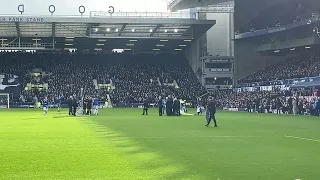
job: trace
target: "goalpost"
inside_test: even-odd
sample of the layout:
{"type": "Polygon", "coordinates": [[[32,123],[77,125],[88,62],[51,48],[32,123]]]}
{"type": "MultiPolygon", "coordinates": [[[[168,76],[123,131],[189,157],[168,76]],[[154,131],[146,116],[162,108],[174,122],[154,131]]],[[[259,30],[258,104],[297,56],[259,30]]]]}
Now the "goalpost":
{"type": "Polygon", "coordinates": [[[9,106],[10,100],[10,98],[8,93],[0,93],[0,109],[5,109],[11,107],[9,106]]]}

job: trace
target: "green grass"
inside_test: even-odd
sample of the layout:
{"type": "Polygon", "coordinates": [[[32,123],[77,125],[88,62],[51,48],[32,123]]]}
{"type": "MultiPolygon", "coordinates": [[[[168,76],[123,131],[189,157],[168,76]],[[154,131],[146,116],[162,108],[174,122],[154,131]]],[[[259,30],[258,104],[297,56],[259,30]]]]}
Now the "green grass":
{"type": "Polygon", "coordinates": [[[96,117],[68,117],[66,113],[58,116],[55,109],[50,109],[48,117],[44,118],[41,110],[4,109],[0,111],[0,179],[30,179],[34,180],[55,179],[128,179],[132,180],[139,179],[143,180],[152,179],[228,180],[320,180],[320,118],[285,116],[224,112],[217,112],[219,128],[207,128],[203,126],[205,121],[203,116],[163,117],[158,117],[155,109],[151,109],[150,116],[141,116],[141,109],[118,109],[100,110],[100,115],[96,117]],[[299,139],[286,136],[300,137],[299,139]]]}

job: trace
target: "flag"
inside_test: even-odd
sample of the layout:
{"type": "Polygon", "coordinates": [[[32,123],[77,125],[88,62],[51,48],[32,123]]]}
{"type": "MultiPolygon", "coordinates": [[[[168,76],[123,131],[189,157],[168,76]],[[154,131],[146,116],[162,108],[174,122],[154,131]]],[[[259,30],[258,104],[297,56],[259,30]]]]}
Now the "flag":
{"type": "Polygon", "coordinates": [[[206,121],[208,124],[210,117],[210,111],[209,113],[208,109],[206,109],[206,121]]]}

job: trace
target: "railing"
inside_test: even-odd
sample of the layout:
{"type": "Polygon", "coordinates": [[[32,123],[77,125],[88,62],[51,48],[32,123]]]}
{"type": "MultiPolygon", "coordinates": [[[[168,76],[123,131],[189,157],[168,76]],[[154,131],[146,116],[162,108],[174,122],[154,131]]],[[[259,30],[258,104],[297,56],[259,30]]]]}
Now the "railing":
{"type": "Polygon", "coordinates": [[[90,12],[90,17],[95,18],[168,18],[187,19],[195,19],[196,16],[192,16],[192,14],[190,13],[183,13],[175,12],[171,13],[163,12],[116,12],[112,14],[106,11],[94,11],[90,12]]]}
{"type": "Polygon", "coordinates": [[[0,18],[0,22],[4,20],[2,18],[11,18],[15,17],[20,18],[31,18],[29,17],[36,18],[167,18],[188,19],[194,19],[196,18],[195,13],[179,12],[127,12],[116,12],[112,13],[112,14],[107,11],[91,11],[89,15],[39,15],[25,14],[21,15],[15,14],[0,14],[0,18]]]}
{"type": "Polygon", "coordinates": [[[199,13],[233,13],[234,11],[234,5],[232,4],[227,4],[223,5],[212,5],[204,7],[202,7],[199,9],[199,13]]]}
{"type": "Polygon", "coordinates": [[[31,49],[35,50],[44,49],[53,49],[53,44],[51,43],[43,43],[39,44],[31,43],[11,43],[9,44],[0,44],[0,49],[3,50],[11,50],[20,49],[18,50],[27,49],[31,49]]]}

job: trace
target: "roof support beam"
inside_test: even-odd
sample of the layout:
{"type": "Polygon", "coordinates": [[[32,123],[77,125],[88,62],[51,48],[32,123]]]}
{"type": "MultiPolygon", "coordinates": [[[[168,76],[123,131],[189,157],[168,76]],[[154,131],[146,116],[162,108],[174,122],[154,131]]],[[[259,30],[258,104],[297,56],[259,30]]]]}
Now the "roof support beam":
{"type": "Polygon", "coordinates": [[[121,35],[123,32],[127,24],[123,24],[120,30],[119,31],[118,36],[122,36],[121,35]]]}
{"type": "Polygon", "coordinates": [[[193,35],[193,27],[191,24],[190,26],[183,34],[183,36],[189,36],[191,34],[192,37],[193,35]]]}
{"type": "Polygon", "coordinates": [[[154,34],[161,26],[162,25],[158,24],[157,25],[153,30],[150,35],[151,36],[155,35],[154,34]]]}
{"type": "Polygon", "coordinates": [[[21,35],[20,26],[19,27],[19,22],[15,22],[16,30],[18,37],[22,36],[21,35]]]}
{"type": "Polygon", "coordinates": [[[56,36],[56,32],[55,34],[56,30],[56,23],[54,21],[52,24],[52,37],[55,37],[56,36]]]}

